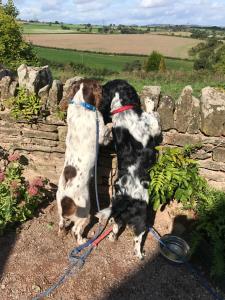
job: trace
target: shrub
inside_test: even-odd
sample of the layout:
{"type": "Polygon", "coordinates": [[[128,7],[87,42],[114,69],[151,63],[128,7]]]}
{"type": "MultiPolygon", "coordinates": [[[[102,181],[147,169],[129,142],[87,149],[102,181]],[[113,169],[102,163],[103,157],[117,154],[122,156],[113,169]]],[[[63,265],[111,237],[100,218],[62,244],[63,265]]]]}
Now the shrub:
{"type": "Polygon", "coordinates": [[[194,231],[192,241],[192,251],[196,252],[199,251],[201,243],[206,241],[210,247],[212,252],[211,259],[211,275],[217,279],[224,278],[225,274],[225,209],[225,193],[223,192],[213,190],[208,187],[206,187],[204,192],[198,200],[196,209],[198,218],[194,231]]]}
{"type": "Polygon", "coordinates": [[[194,229],[192,235],[192,252],[198,252],[202,242],[206,242],[209,248],[208,251],[212,251],[211,264],[211,275],[217,278],[224,278],[225,274],[225,193],[214,190],[208,186],[207,182],[199,175],[197,162],[190,158],[192,152],[201,146],[191,147],[187,145],[184,149],[176,148],[158,148],[160,151],[158,162],[154,165],[150,171],[151,181],[149,187],[149,191],[150,201],[153,205],[154,210],[158,209],[160,205],[167,204],[170,200],[175,199],[181,202],[184,208],[192,208],[196,213],[197,217],[194,225],[194,229]]]}
{"type": "Polygon", "coordinates": [[[47,181],[40,178],[36,178],[31,182],[27,182],[22,175],[23,167],[20,162],[20,157],[18,153],[10,154],[5,151],[0,155],[0,160],[4,162],[4,166],[0,171],[0,234],[2,234],[6,228],[6,227],[21,223],[32,217],[39,203],[44,200],[45,192],[45,185],[47,181]]]}
{"type": "Polygon", "coordinates": [[[30,43],[26,43],[23,39],[22,34],[22,30],[18,23],[13,15],[7,14],[2,6],[0,6],[0,64],[6,65],[14,69],[23,63],[32,64],[37,64],[37,58],[30,43]]]}
{"type": "Polygon", "coordinates": [[[160,61],[159,67],[159,71],[161,72],[165,72],[166,70],[166,66],[164,57],[162,57],[160,61]]]}
{"type": "Polygon", "coordinates": [[[171,200],[175,198],[176,200],[180,201],[187,207],[194,205],[194,201],[196,197],[196,192],[201,190],[204,185],[205,181],[199,176],[197,163],[189,157],[191,152],[187,147],[183,149],[177,148],[163,148],[157,147],[160,151],[159,157],[157,163],[151,168],[150,173],[150,177],[151,179],[149,187],[149,195],[150,201],[153,205],[154,210],[157,210],[161,205],[166,204],[171,200]]]}
{"type": "Polygon", "coordinates": [[[216,71],[218,71],[225,74],[225,46],[222,46],[216,53],[214,59],[214,64],[213,69],[216,71]]]}
{"type": "Polygon", "coordinates": [[[31,120],[37,119],[40,113],[41,107],[40,99],[33,93],[28,92],[27,90],[23,88],[19,88],[17,96],[8,100],[9,106],[11,106],[11,112],[12,116],[16,119],[24,119],[28,121],[33,121],[31,120]]]}
{"type": "Polygon", "coordinates": [[[134,61],[129,63],[125,63],[124,68],[123,66],[123,71],[131,72],[136,70],[140,70],[142,69],[142,65],[140,61],[138,60],[134,60],[134,61]]]}
{"type": "Polygon", "coordinates": [[[224,73],[225,71],[225,66],[224,68],[225,62],[224,58],[225,56],[225,47],[224,47],[222,42],[213,37],[214,38],[209,38],[206,43],[201,43],[199,44],[195,47],[191,49],[190,54],[191,55],[195,56],[194,69],[197,70],[202,70],[202,69],[219,71],[224,73]]]}
{"type": "Polygon", "coordinates": [[[153,51],[148,58],[145,64],[144,68],[146,72],[153,71],[158,71],[159,69],[160,62],[163,57],[161,54],[155,51],[153,51]]]}
{"type": "Polygon", "coordinates": [[[11,16],[15,18],[19,15],[19,11],[18,10],[15,6],[13,0],[8,0],[6,4],[4,6],[4,11],[6,14],[11,16]]]}

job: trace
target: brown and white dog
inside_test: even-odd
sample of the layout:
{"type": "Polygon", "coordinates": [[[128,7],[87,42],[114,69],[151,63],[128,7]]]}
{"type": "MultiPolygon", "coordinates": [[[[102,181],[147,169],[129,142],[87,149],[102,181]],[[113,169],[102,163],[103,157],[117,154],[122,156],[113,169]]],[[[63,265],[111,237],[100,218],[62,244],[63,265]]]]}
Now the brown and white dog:
{"type": "Polygon", "coordinates": [[[58,211],[60,219],[59,224],[59,233],[65,226],[65,221],[68,220],[74,223],[72,231],[77,240],[78,244],[82,244],[85,240],[82,238],[83,230],[89,221],[90,207],[89,182],[94,168],[96,157],[96,114],[98,115],[99,129],[99,139],[97,143],[107,145],[110,140],[110,129],[104,125],[102,114],[97,110],[102,100],[102,91],[101,87],[96,81],[87,79],[81,79],[72,86],[66,98],[61,102],[61,108],[67,109],[67,120],[68,128],[66,140],[66,147],[64,167],[59,180],[57,195],[57,199],[58,211]]]}

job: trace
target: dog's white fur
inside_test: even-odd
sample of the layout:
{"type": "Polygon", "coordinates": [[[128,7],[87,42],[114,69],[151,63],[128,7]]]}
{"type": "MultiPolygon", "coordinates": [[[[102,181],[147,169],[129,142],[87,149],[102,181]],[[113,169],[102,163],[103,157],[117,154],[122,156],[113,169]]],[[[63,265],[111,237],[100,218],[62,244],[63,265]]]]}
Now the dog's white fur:
{"type": "MultiPolygon", "coordinates": [[[[79,244],[84,242],[82,235],[84,227],[89,221],[90,206],[89,183],[95,163],[96,157],[96,112],[86,109],[79,104],[84,101],[82,90],[83,90],[83,84],[81,84],[79,90],[75,95],[73,99],[73,103],[69,105],[67,113],[67,120],[68,128],[66,140],[66,146],[64,167],[59,180],[57,195],[57,199],[58,211],[60,219],[59,224],[59,231],[65,227],[65,219],[62,214],[62,207],[61,202],[64,197],[70,197],[74,202],[75,206],[81,208],[83,216],[81,217],[75,213],[67,218],[75,223],[72,228],[72,231],[76,237],[79,244]],[[64,169],[67,165],[74,167],[77,173],[76,176],[67,182],[65,182],[64,169]]],[[[110,140],[110,129],[104,125],[103,117],[99,111],[97,112],[99,123],[99,138],[98,143],[106,145],[110,140]]]]}

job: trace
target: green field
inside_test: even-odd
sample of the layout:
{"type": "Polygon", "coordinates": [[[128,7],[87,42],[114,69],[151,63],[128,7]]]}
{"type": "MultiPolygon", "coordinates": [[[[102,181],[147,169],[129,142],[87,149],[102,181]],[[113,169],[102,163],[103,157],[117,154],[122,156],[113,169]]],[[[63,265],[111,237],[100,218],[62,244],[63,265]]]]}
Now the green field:
{"type": "MultiPolygon", "coordinates": [[[[100,54],[87,52],[83,52],[71,50],[66,50],[50,48],[39,47],[35,46],[35,49],[39,58],[43,58],[56,63],[66,64],[71,62],[76,63],[81,63],[89,67],[101,69],[106,68],[115,71],[119,72],[123,70],[125,64],[130,63],[136,60],[140,60],[142,64],[147,58],[142,56],[120,55],[114,55],[100,54]]],[[[193,62],[185,60],[174,59],[166,58],[166,66],[168,70],[192,71],[193,66],[193,62]]]]}
{"type": "Polygon", "coordinates": [[[85,25],[65,24],[63,24],[67,29],[62,29],[62,24],[46,23],[35,23],[31,22],[33,23],[22,23],[21,26],[22,24],[23,33],[25,34],[46,33],[44,34],[55,33],[64,33],[62,34],[68,33],[97,33],[100,26],[92,26],[92,30],[93,31],[89,32],[88,28],[85,27],[85,25]]]}
{"type": "Polygon", "coordinates": [[[143,64],[147,57],[128,55],[111,55],[60,49],[39,47],[34,46],[39,58],[46,59],[54,64],[50,65],[54,78],[60,79],[64,82],[69,78],[78,75],[87,76],[84,74],[79,74],[69,67],[68,68],[70,62],[81,64],[83,64],[91,68],[102,69],[106,68],[118,72],[118,73],[111,76],[96,76],[103,83],[111,79],[120,78],[127,80],[135,87],[139,93],[145,85],[157,85],[161,86],[162,93],[171,96],[177,100],[183,88],[187,85],[191,85],[193,88],[195,96],[199,97],[202,88],[206,86],[224,86],[225,77],[220,74],[215,74],[211,72],[199,72],[193,71],[193,61],[166,58],[166,64],[168,72],[164,73],[155,72],[151,72],[148,74],[144,74],[140,72],[132,73],[122,72],[123,68],[126,63],[130,63],[136,60],[140,60],[143,64]],[[62,68],[55,68],[54,63],[63,64],[62,68]]]}

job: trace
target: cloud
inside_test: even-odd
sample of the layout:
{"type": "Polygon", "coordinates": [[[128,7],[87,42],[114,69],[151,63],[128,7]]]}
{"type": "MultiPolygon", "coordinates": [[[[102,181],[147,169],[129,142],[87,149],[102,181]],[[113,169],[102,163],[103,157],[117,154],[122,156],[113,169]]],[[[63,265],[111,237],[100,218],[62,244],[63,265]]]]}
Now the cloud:
{"type": "Polygon", "coordinates": [[[161,7],[167,5],[169,1],[167,0],[142,0],[140,4],[141,6],[142,7],[146,8],[161,7]]]}
{"type": "Polygon", "coordinates": [[[216,25],[225,26],[225,0],[137,0],[63,0],[14,0],[20,12],[20,17],[26,19],[30,19],[34,18],[43,21],[53,21],[57,20],[61,22],[76,23],[80,23],[107,24],[111,23],[120,24],[138,24],[142,25],[149,24],[188,24],[211,25],[216,25]]]}

